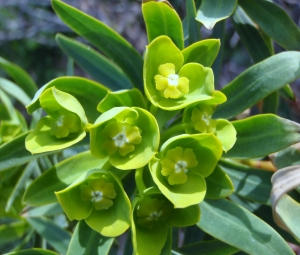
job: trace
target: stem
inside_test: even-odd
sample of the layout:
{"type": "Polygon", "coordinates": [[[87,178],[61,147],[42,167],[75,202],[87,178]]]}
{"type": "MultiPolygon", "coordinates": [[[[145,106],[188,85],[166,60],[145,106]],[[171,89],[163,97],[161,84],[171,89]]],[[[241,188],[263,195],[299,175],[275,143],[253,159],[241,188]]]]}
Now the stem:
{"type": "Polygon", "coordinates": [[[136,185],[139,193],[140,193],[146,189],[146,187],[143,180],[143,172],[144,168],[142,167],[137,169],[136,168],[135,177],[136,185]]]}
{"type": "Polygon", "coordinates": [[[163,141],[167,140],[172,137],[178,134],[184,133],[186,125],[187,124],[185,124],[179,123],[181,124],[177,124],[171,127],[164,132],[161,136],[161,140],[163,141]]]}

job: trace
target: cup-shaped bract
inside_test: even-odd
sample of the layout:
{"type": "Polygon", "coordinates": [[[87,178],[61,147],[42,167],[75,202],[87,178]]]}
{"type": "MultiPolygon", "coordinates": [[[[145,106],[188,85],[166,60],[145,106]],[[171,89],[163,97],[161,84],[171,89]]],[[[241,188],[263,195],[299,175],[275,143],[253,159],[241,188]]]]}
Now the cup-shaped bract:
{"type": "Polygon", "coordinates": [[[182,53],[176,46],[168,36],[159,36],[148,45],[146,49],[144,65],[144,87],[146,95],[152,104],[165,110],[174,110],[181,109],[192,103],[199,101],[206,100],[211,98],[214,90],[214,76],[211,68],[205,67],[197,63],[186,63],[184,66],[184,58],[182,53]]]}
{"type": "Polygon", "coordinates": [[[26,138],[26,147],[32,154],[62,149],[66,148],[78,142],[84,138],[86,134],[84,130],[87,123],[87,119],[83,108],[76,98],[69,94],[59,90],[54,87],[51,87],[42,93],[39,98],[40,104],[43,109],[48,115],[40,119],[35,128],[26,138]]]}
{"type": "Polygon", "coordinates": [[[224,103],[226,101],[226,97],[223,93],[219,91],[215,91],[213,98],[205,101],[199,102],[192,104],[185,108],[182,121],[185,125],[185,129],[186,133],[190,134],[205,133],[211,133],[215,134],[217,138],[221,141],[223,149],[226,152],[232,148],[235,143],[236,139],[236,131],[234,127],[228,120],[224,119],[213,119],[213,114],[218,104],[224,103]]]}
{"type": "Polygon", "coordinates": [[[193,225],[200,220],[200,210],[199,205],[195,205],[181,209],[175,209],[170,201],[158,191],[151,190],[149,193],[147,191],[142,195],[133,201],[132,222],[132,238],[135,254],[142,255],[159,255],[166,241],[168,233],[168,227],[184,227],[193,225]]]}
{"type": "Polygon", "coordinates": [[[159,129],[155,118],[146,110],[136,107],[115,107],[104,113],[98,118],[94,124],[89,127],[91,135],[90,150],[93,155],[100,158],[108,157],[111,164],[115,167],[122,170],[136,169],[145,166],[150,161],[157,151],[159,144],[159,129]]]}
{"type": "Polygon", "coordinates": [[[199,203],[204,199],[206,191],[206,186],[205,177],[209,176],[213,171],[222,154],[222,146],[219,140],[212,134],[197,134],[195,135],[180,135],[167,140],[162,146],[158,158],[154,158],[150,161],[149,166],[152,177],[154,181],[162,193],[173,203],[175,208],[184,208],[199,203]]]}
{"type": "Polygon", "coordinates": [[[67,216],[71,220],[85,220],[90,227],[104,236],[114,237],[122,234],[128,229],[131,223],[131,205],[129,199],[126,194],[119,179],[115,175],[108,171],[102,170],[92,170],[79,178],[67,188],[61,191],[55,193],[59,202],[67,216]]]}

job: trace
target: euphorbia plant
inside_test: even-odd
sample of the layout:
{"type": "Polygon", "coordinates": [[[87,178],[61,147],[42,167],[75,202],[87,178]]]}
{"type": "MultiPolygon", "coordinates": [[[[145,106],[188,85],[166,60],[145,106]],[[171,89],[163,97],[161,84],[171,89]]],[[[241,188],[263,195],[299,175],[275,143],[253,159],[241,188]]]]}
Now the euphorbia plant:
{"type": "MultiPolygon", "coordinates": [[[[49,82],[38,91],[26,108],[30,114],[41,108],[47,115],[39,119],[33,130],[2,147],[2,151],[22,142],[33,155],[21,158],[19,165],[41,157],[47,170],[29,185],[24,196],[24,202],[32,206],[40,206],[53,203],[64,211],[70,221],[77,220],[75,230],[69,245],[61,247],[40,229],[48,222],[36,220],[24,213],[30,226],[46,238],[56,251],[64,254],[83,253],[96,249],[99,254],[107,254],[114,238],[124,233],[128,235],[127,252],[141,255],[170,254],[172,249],[181,254],[207,253],[204,248],[208,246],[217,254],[232,254],[240,250],[253,254],[293,254],[283,238],[272,228],[256,216],[270,220],[270,203],[269,198],[271,173],[260,169],[274,170],[264,157],[300,141],[298,124],[271,114],[264,114],[275,95],[270,94],[281,88],[285,98],[294,99],[288,83],[300,76],[300,72],[295,66],[291,56],[299,62],[300,56],[298,52],[285,52],[269,58],[248,69],[220,91],[216,91],[214,70],[218,70],[218,62],[211,68],[220,50],[220,39],[200,40],[199,27],[195,20],[195,1],[187,0],[187,16],[184,22],[185,31],[177,13],[168,1],[143,1],[142,8],[149,41],[143,57],[123,38],[103,23],[58,0],[52,0],[52,6],[60,18],[72,29],[98,48],[105,56],[80,43],[61,35],[56,38],[60,47],[84,69],[94,77],[97,82],[78,77],[61,77],[49,82]],[[262,100],[265,107],[261,114],[240,120],[232,121],[236,115],[262,100]],[[176,242],[176,235],[184,232],[185,237],[176,242]],[[204,241],[203,235],[209,235],[210,242],[204,241]],[[46,155],[56,155],[52,161],[46,155]],[[267,217],[260,210],[269,212],[267,217]],[[178,247],[178,243],[183,243],[183,247],[178,247]]],[[[237,1],[228,1],[229,9],[223,6],[224,1],[218,0],[218,8],[212,5],[213,1],[203,0],[196,18],[210,28],[219,20],[214,14],[216,10],[223,20],[234,12],[234,19],[243,39],[247,36],[245,23],[249,18],[237,5],[237,1]]],[[[270,36],[278,40],[265,26],[260,25],[265,33],[263,38],[255,26],[253,32],[260,43],[271,54],[270,36]]],[[[258,24],[264,24],[263,17],[253,13],[254,0],[238,2],[258,24]]],[[[279,39],[279,43],[288,49],[295,49],[297,45],[279,39]]],[[[278,215],[286,222],[285,229],[293,228],[288,219],[279,209],[278,215]]],[[[268,1],[258,0],[264,8],[278,8],[268,1]]],[[[286,241],[294,242],[294,237],[285,234],[286,241]]],[[[283,208],[276,199],[274,208],[283,208]]],[[[251,44],[246,44],[250,52],[254,52],[251,44]]],[[[292,235],[297,238],[297,231],[291,229],[292,235]]]]}

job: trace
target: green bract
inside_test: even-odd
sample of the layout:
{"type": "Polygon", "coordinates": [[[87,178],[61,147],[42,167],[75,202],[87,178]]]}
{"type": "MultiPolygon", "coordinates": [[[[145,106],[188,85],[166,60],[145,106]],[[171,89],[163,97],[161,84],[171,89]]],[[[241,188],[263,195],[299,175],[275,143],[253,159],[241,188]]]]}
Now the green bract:
{"type": "Polygon", "coordinates": [[[132,222],[132,236],[134,249],[136,253],[134,254],[145,255],[159,255],[167,239],[168,231],[168,227],[184,227],[192,225],[200,219],[200,210],[199,205],[195,205],[182,209],[175,209],[173,205],[155,188],[151,188],[147,190],[133,201],[132,222]]]}
{"type": "Polygon", "coordinates": [[[124,190],[120,181],[116,176],[109,172],[104,170],[91,170],[80,177],[67,188],[61,191],[55,193],[63,209],[70,220],[85,220],[88,225],[93,229],[103,235],[112,237],[120,235],[127,230],[130,225],[130,217],[131,207],[130,202],[124,190]]]}
{"type": "Polygon", "coordinates": [[[183,208],[191,205],[200,203],[204,199],[206,191],[206,183],[204,178],[210,175],[213,171],[222,154],[222,147],[218,139],[212,134],[197,134],[195,135],[182,135],[174,137],[170,139],[162,145],[161,150],[157,158],[152,159],[149,166],[152,177],[154,181],[162,193],[173,203],[175,208],[183,208]]]}
{"type": "Polygon", "coordinates": [[[215,134],[217,138],[221,141],[224,151],[226,152],[232,148],[235,143],[236,139],[236,131],[233,125],[228,121],[224,119],[213,119],[212,116],[218,104],[224,103],[226,101],[226,97],[223,93],[219,91],[214,91],[213,98],[202,102],[198,102],[188,106],[185,110],[182,121],[186,125],[185,128],[186,133],[190,134],[203,133],[211,133],[215,134]]]}
{"type": "Polygon", "coordinates": [[[214,79],[212,69],[197,63],[184,63],[184,58],[183,54],[175,45],[169,37],[165,36],[159,36],[148,45],[145,53],[144,70],[144,86],[146,95],[152,104],[160,108],[167,110],[174,110],[181,109],[194,102],[206,100],[211,98],[214,90],[214,79]]]}
{"type": "Polygon", "coordinates": [[[26,138],[26,147],[32,154],[38,153],[66,148],[78,142],[84,138],[86,134],[84,130],[87,123],[87,119],[84,111],[81,105],[76,98],[69,94],[61,91],[53,87],[51,87],[42,93],[39,98],[40,104],[43,109],[48,115],[39,120],[35,128],[26,138]]]}
{"type": "Polygon", "coordinates": [[[89,127],[91,134],[91,153],[95,156],[101,158],[109,156],[109,159],[112,165],[119,169],[126,170],[139,168],[145,166],[151,159],[157,151],[159,144],[159,131],[157,123],[154,117],[147,111],[137,107],[116,107],[100,115],[94,124],[89,127]]]}

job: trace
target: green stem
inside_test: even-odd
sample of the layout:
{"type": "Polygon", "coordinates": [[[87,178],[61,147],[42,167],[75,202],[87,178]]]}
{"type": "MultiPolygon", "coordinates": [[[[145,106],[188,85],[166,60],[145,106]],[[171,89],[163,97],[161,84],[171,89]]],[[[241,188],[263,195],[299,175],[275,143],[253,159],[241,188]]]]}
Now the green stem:
{"type": "Polygon", "coordinates": [[[136,185],[139,193],[140,193],[146,189],[146,187],[143,180],[143,172],[144,168],[143,167],[141,168],[136,169],[135,176],[136,185]]]}
{"type": "Polygon", "coordinates": [[[177,124],[173,126],[172,126],[164,132],[161,136],[161,141],[165,141],[174,136],[179,134],[184,133],[186,125],[187,124],[185,124],[179,123],[181,124],[177,124]]]}

